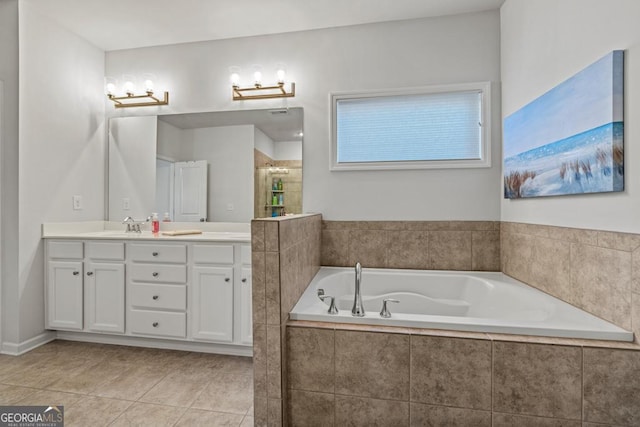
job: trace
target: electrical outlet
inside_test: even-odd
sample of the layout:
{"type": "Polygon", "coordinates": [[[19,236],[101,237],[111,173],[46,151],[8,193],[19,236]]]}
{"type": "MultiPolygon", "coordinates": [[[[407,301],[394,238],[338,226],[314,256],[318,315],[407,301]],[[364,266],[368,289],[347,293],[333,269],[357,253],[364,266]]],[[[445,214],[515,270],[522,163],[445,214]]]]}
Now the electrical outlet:
{"type": "Polygon", "coordinates": [[[122,209],[125,210],[130,210],[130,199],[128,198],[123,198],[122,201],[122,209]]]}
{"type": "Polygon", "coordinates": [[[234,205],[232,203],[228,203],[227,206],[227,210],[229,211],[233,211],[234,209],[234,205]]]}
{"type": "Polygon", "coordinates": [[[73,201],[73,209],[76,210],[81,210],[83,209],[82,196],[78,195],[74,195],[72,199],[73,201]]]}

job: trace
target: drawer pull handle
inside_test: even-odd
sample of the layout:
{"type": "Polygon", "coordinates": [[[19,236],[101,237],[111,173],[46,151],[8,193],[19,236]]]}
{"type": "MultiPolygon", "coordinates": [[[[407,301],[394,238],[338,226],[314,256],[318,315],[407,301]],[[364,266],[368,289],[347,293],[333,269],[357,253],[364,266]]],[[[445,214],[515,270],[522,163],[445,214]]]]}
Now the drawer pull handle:
{"type": "Polygon", "coordinates": [[[153,300],[158,300],[159,296],[157,295],[153,295],[153,300]]]}
{"type": "Polygon", "coordinates": [[[158,277],[159,273],[157,272],[153,272],[152,275],[154,277],[158,277]]]}
{"type": "Polygon", "coordinates": [[[229,282],[230,280],[230,278],[226,277],[225,280],[225,282],[229,282]]]}
{"type": "Polygon", "coordinates": [[[87,276],[91,276],[95,273],[92,272],[87,272],[87,276]]]}
{"type": "Polygon", "coordinates": [[[160,254],[158,252],[152,252],[152,256],[156,257],[160,254]]]}
{"type": "Polygon", "coordinates": [[[154,328],[159,326],[159,323],[157,322],[153,322],[152,326],[154,327],[154,328]]]}
{"type": "Polygon", "coordinates": [[[74,271],[72,274],[75,276],[79,275],[79,272],[78,271],[74,271]]]}
{"type": "Polygon", "coordinates": [[[246,283],[247,282],[247,278],[242,278],[241,281],[242,283],[246,283]]]}

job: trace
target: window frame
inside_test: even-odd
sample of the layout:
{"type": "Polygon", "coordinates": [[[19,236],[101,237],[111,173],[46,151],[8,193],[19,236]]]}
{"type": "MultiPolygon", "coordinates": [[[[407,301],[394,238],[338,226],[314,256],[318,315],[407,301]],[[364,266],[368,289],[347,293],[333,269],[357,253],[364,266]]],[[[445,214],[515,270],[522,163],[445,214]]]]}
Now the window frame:
{"type": "Polygon", "coordinates": [[[330,93],[330,102],[331,116],[330,120],[331,142],[330,171],[378,170],[443,169],[472,168],[491,168],[491,82],[475,82],[469,83],[380,90],[335,92],[330,93]],[[394,161],[348,162],[338,163],[337,158],[338,151],[337,142],[337,101],[348,99],[377,98],[408,95],[465,92],[478,91],[481,95],[481,116],[482,130],[480,134],[480,159],[421,160],[417,161],[394,161]]]}

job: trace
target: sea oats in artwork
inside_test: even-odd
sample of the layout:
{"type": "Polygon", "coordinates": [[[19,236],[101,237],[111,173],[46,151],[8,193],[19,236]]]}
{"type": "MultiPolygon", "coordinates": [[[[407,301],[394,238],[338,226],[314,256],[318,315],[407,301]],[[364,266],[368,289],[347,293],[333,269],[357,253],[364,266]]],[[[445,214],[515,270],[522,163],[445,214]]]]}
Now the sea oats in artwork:
{"type": "Polygon", "coordinates": [[[620,191],[624,190],[623,125],[623,51],[618,50],[610,53],[504,119],[504,148],[503,152],[504,198],[519,198],[620,191]]]}

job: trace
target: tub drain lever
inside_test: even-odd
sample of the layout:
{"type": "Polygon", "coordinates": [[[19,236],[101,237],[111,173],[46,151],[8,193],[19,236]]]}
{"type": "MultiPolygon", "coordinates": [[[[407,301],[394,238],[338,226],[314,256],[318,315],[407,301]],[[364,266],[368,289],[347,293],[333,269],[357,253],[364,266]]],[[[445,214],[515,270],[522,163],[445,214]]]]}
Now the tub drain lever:
{"type": "Polygon", "coordinates": [[[337,314],[338,310],[335,304],[335,297],[330,295],[319,295],[319,298],[323,301],[328,298],[330,299],[330,304],[329,308],[327,312],[330,314],[337,314]]]}
{"type": "Polygon", "coordinates": [[[388,309],[387,304],[389,302],[395,303],[399,303],[401,301],[394,299],[384,299],[382,305],[382,309],[380,313],[380,316],[384,318],[389,318],[391,317],[391,313],[388,309]]]}

